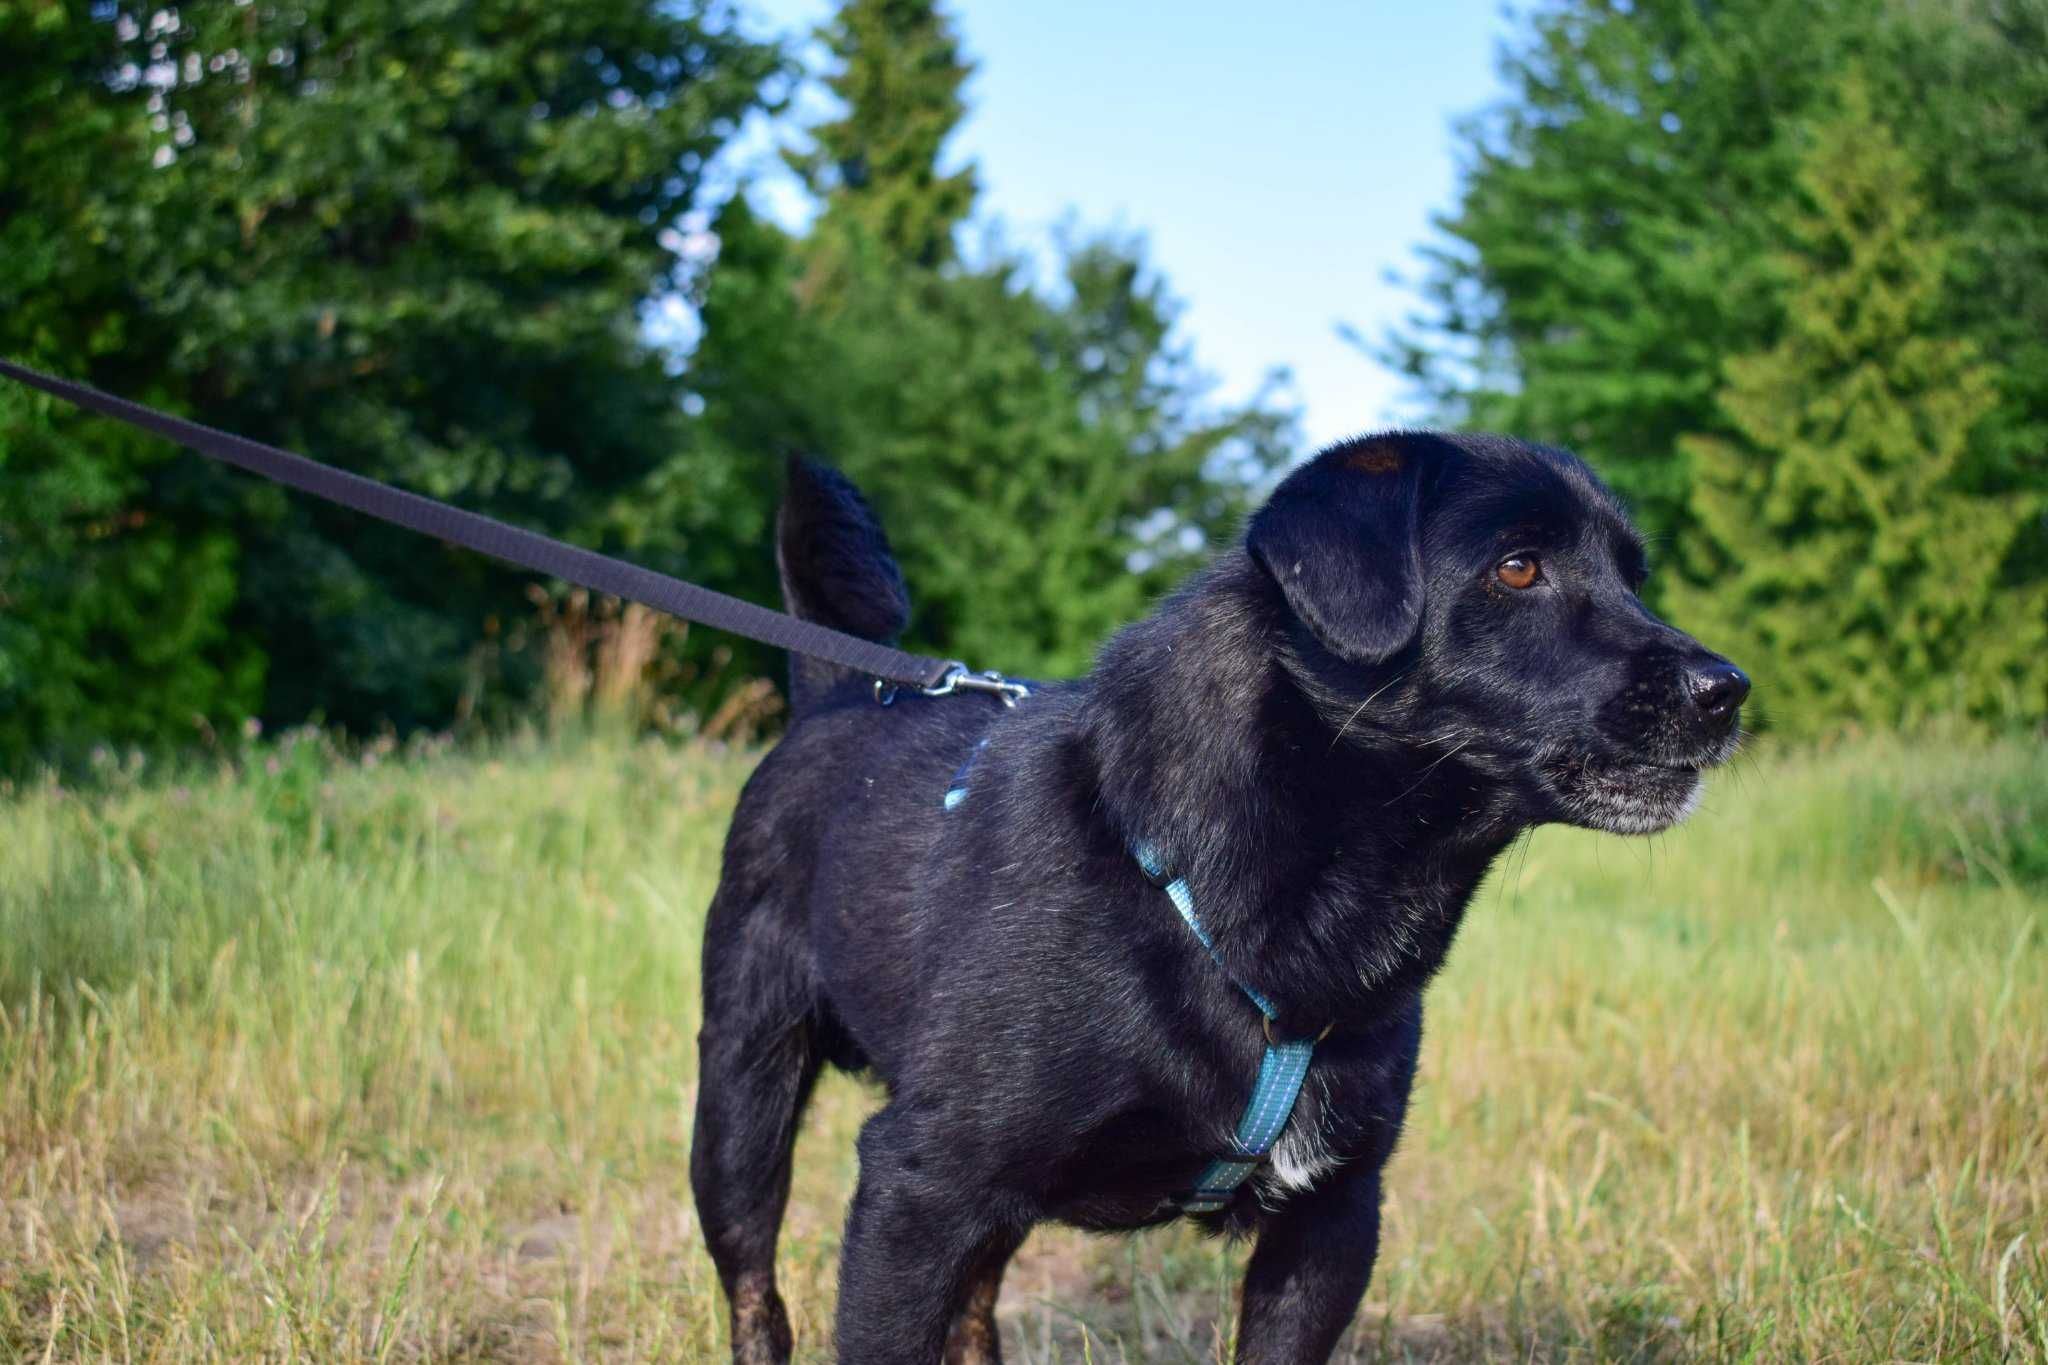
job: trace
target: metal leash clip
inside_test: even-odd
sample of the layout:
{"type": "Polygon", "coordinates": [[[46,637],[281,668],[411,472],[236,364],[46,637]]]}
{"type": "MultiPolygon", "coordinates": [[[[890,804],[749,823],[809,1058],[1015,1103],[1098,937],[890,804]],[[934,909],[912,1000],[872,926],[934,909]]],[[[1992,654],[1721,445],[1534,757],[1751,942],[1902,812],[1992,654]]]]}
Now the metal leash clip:
{"type": "MultiPolygon", "coordinates": [[[[943,697],[969,691],[989,693],[998,697],[1007,708],[1013,708],[1032,693],[1030,687],[1025,683],[1008,679],[994,670],[973,673],[963,662],[950,661],[938,684],[913,689],[926,697],[943,697]]],[[[895,699],[899,688],[881,679],[875,679],[875,698],[878,704],[889,707],[895,699]]]]}

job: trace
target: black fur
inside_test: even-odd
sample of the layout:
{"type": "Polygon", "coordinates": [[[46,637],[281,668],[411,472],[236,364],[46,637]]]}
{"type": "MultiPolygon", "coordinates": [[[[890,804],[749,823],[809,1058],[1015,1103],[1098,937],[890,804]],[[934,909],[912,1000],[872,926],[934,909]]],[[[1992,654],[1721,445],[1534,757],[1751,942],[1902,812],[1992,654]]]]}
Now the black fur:
{"type": "MultiPolygon", "coordinates": [[[[883,531],[858,489],[835,470],[793,455],[788,462],[788,494],[778,513],[776,549],[785,606],[790,614],[871,640],[892,644],[909,623],[910,597],[883,531]]],[[[791,705],[800,712],[821,700],[841,671],[817,659],[791,654],[791,705]]]]}
{"type": "MultiPolygon", "coordinates": [[[[1554,820],[1625,832],[1663,828],[1688,811],[1702,769],[1732,753],[1746,679],[1641,605],[1642,548],[1617,502],[1570,454],[1503,438],[1394,434],[1338,445],[1288,477],[1235,546],[1106,647],[1086,680],[1042,686],[1014,712],[980,696],[875,703],[865,680],[801,663],[795,724],[750,780],[736,813],[704,942],[702,1062],[692,1174],[702,1223],[732,1306],[735,1360],[786,1361],[791,1337],[771,1271],[796,1119],[820,1063],[873,1069],[890,1097],[860,1136],[860,1177],[842,1248],[839,1354],[847,1362],[993,1360],[993,1305],[1004,1262],[1036,1221],[1121,1231],[1162,1221],[1211,1155],[1226,1150],[1261,1058],[1261,1023],[1229,976],[1275,1000],[1288,1034],[1330,1029],[1275,1158],[1207,1226],[1258,1237],[1243,1292],[1240,1361],[1324,1360],[1364,1292],[1377,1242],[1380,1172],[1400,1132],[1419,1047],[1423,994],[1486,867],[1520,831],[1554,820]],[[1142,839],[1189,881],[1230,973],[1220,972],[1131,857],[1142,839]],[[1542,577],[1518,591],[1495,571],[1514,554],[1535,556],[1542,577]],[[948,781],[981,739],[963,806],[941,810],[948,781]]],[[[814,619],[892,637],[908,612],[900,576],[860,495],[829,470],[796,464],[779,534],[787,601],[814,619]]]]}

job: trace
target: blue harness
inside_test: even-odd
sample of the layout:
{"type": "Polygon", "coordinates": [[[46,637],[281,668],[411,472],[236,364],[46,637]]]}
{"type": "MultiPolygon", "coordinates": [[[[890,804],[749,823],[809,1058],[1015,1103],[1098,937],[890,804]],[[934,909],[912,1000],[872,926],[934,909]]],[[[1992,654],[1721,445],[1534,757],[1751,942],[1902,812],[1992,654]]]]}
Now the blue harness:
{"type": "MultiPolygon", "coordinates": [[[[1272,1029],[1279,1012],[1269,999],[1245,983],[1232,980],[1264,1019],[1266,1044],[1254,1090],[1235,1132],[1235,1150],[1211,1161],[1200,1174],[1192,1189],[1171,1201],[1185,1214],[1221,1211],[1266,1157],[1288,1124],[1310,1066],[1317,1039],[1279,1040],[1272,1029]]],[[[1132,851],[1147,879],[1164,890],[1178,914],[1219,968],[1224,968],[1221,956],[1198,916],[1187,879],[1169,874],[1152,846],[1140,843],[1132,851]]],[[[942,798],[943,809],[950,812],[966,801],[968,774],[990,740],[984,735],[960,766],[942,798]]]]}

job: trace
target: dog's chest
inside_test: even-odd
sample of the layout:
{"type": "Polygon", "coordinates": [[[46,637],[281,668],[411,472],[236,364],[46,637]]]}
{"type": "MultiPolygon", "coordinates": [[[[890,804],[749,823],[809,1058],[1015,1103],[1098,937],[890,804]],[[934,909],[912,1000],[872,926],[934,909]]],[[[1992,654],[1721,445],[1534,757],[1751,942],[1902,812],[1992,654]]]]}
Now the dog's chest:
{"type": "Polygon", "coordinates": [[[1305,1121],[1298,1112],[1274,1146],[1265,1165],[1253,1178],[1263,1203],[1309,1190],[1341,1164],[1320,1125],[1305,1121]]]}
{"type": "Polygon", "coordinates": [[[1344,1164],[1336,1136],[1329,1086],[1311,1070],[1284,1129],[1248,1182],[1260,1203],[1273,1208],[1291,1196],[1307,1192],[1344,1164]]]}

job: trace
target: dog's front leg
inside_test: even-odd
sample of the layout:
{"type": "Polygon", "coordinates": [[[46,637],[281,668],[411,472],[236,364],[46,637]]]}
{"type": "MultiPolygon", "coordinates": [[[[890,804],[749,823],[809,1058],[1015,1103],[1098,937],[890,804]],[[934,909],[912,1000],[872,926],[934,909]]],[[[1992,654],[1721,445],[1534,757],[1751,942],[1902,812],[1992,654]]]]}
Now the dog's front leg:
{"type": "Polygon", "coordinates": [[[1239,1365],[1306,1365],[1327,1360],[1352,1317],[1368,1283],[1377,1251],[1381,1190],[1379,1169],[1352,1165],[1269,1215],[1261,1226],[1244,1285],[1236,1359],[1239,1365]]]}
{"type": "MultiPolygon", "coordinates": [[[[978,1285],[999,1269],[1022,1240],[1025,1225],[998,1216],[981,1181],[964,1167],[960,1145],[944,1139],[951,1125],[920,1117],[899,1104],[891,1104],[864,1126],[858,1145],[860,1169],[841,1254],[838,1344],[841,1365],[938,1365],[945,1357],[950,1329],[969,1304],[978,1285]]],[[[990,1342],[981,1359],[994,1355],[990,1342]]]]}

